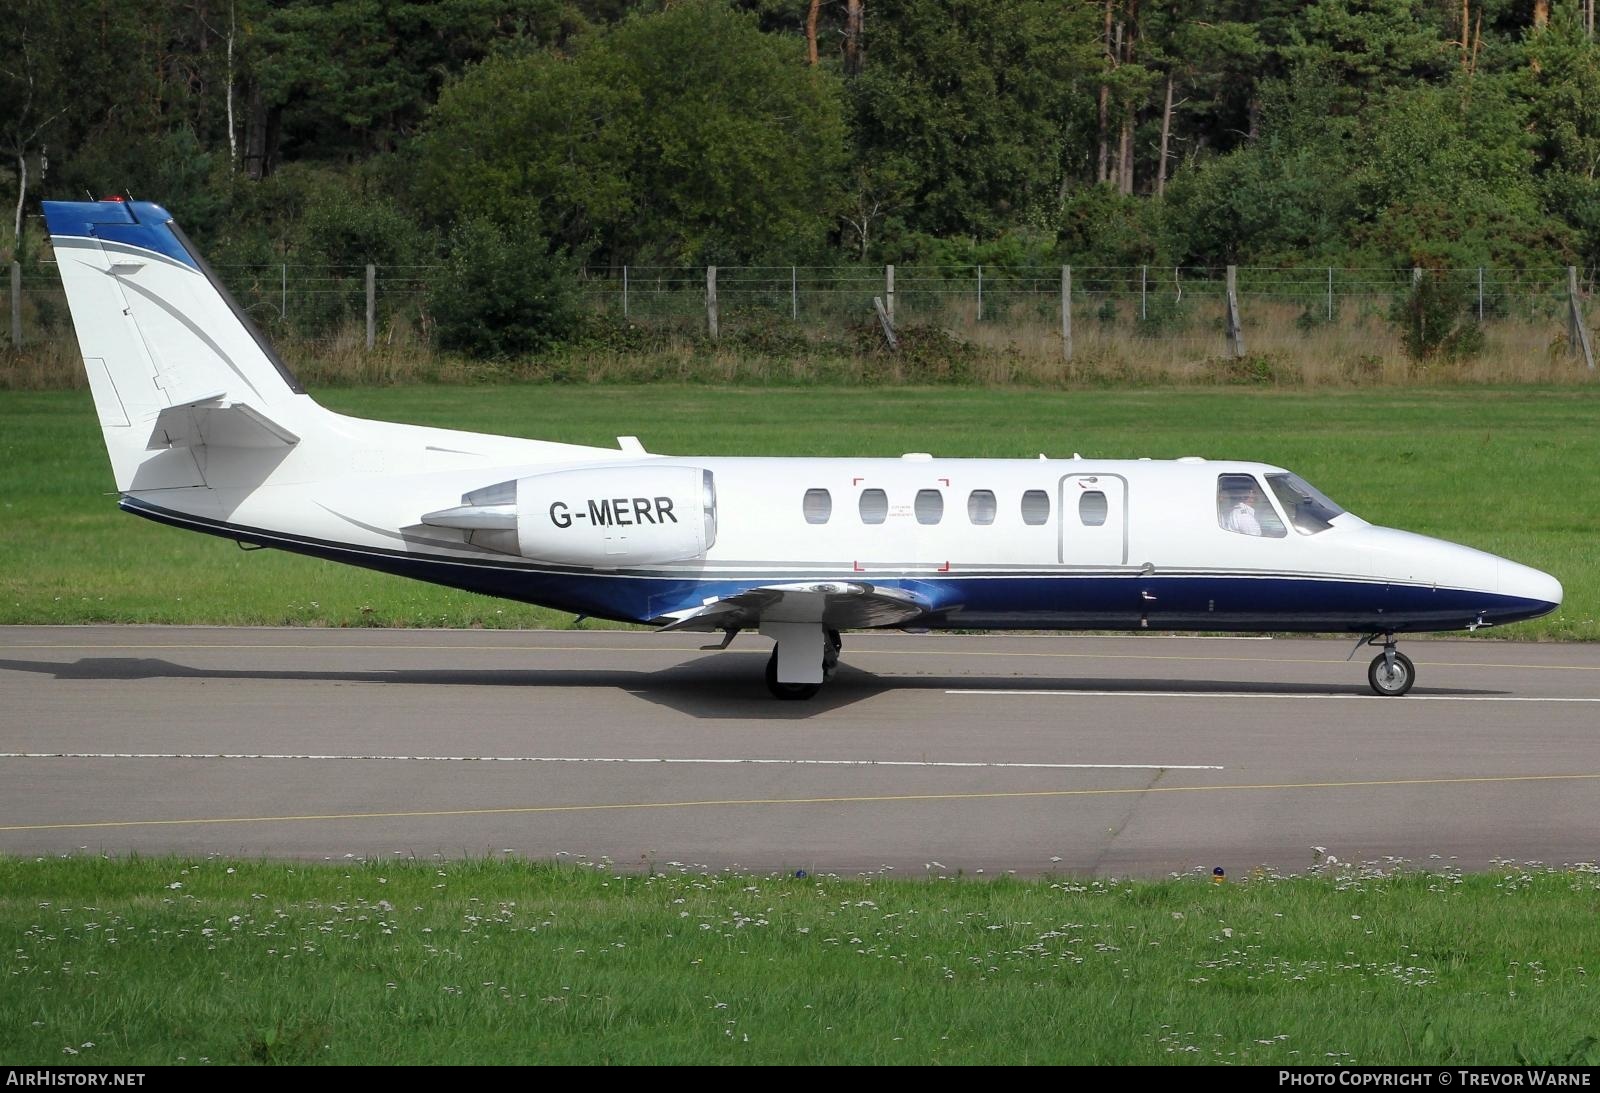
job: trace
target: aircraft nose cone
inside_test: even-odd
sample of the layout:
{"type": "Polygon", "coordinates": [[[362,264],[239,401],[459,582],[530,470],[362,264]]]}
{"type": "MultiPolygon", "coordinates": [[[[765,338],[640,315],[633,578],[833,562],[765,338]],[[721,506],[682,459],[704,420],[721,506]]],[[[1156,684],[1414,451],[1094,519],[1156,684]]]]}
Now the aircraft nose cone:
{"type": "Polygon", "coordinates": [[[1530,567],[1502,559],[1498,567],[1498,589],[1501,594],[1548,604],[1552,609],[1560,604],[1563,598],[1563,588],[1559,581],[1551,575],[1530,567]]]}

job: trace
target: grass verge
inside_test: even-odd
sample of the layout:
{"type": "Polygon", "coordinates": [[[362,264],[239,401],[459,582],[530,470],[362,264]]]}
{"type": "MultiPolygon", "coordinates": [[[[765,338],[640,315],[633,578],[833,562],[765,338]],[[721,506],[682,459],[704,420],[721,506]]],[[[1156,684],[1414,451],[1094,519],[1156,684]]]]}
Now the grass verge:
{"type": "Polygon", "coordinates": [[[605,864],[530,865],[515,861],[288,863],[79,857],[0,861],[0,946],[7,976],[0,997],[0,1056],[10,1064],[471,1063],[905,1063],[1598,1064],[1594,963],[1600,944],[1600,874],[1592,864],[1560,871],[1508,865],[1482,876],[1323,864],[1298,878],[1261,874],[1219,886],[1194,876],[1152,882],[703,874],[674,864],[621,874],[605,864]]]}

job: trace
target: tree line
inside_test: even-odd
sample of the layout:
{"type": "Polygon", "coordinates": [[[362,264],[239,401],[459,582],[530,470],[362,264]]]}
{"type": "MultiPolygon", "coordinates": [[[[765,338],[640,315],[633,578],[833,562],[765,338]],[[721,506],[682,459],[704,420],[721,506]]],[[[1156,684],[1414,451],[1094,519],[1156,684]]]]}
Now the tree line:
{"type": "Polygon", "coordinates": [[[121,193],[166,204],[219,265],[283,261],[398,265],[441,262],[458,271],[460,298],[499,294],[505,307],[574,266],[876,263],[1146,265],[1299,264],[1445,267],[1600,264],[1600,70],[1591,0],[458,0],[12,0],[0,36],[0,189],[10,207],[0,246],[25,260],[37,250],[36,198],[121,193]]]}

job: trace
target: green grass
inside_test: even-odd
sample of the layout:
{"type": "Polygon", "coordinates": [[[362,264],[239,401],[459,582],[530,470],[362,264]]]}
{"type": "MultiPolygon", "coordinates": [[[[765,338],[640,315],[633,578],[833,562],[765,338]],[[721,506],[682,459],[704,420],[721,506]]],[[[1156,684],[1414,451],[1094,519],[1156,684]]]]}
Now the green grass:
{"type": "Polygon", "coordinates": [[[537,865],[500,861],[307,864],[171,859],[117,861],[81,856],[27,861],[0,857],[0,1058],[10,1065],[265,1063],[981,1063],[1600,1064],[1596,953],[1600,951],[1600,875],[1591,866],[1559,872],[1509,866],[1477,876],[1336,867],[1293,878],[1260,875],[1219,886],[1193,876],[1158,883],[706,875],[671,866],[630,874],[591,864],[537,865]]]}
{"type": "MultiPolygon", "coordinates": [[[[1552,572],[1565,583],[1567,601],[1556,615],[1491,634],[1546,639],[1600,639],[1600,573],[1595,564],[1600,505],[1600,390],[1595,387],[1275,390],[1187,388],[1124,390],[973,389],[514,385],[327,390],[317,396],[332,408],[370,417],[607,446],[620,433],[639,434],[650,450],[680,454],[895,455],[915,449],[950,456],[1180,456],[1257,459],[1292,467],[1348,508],[1369,520],[1476,546],[1552,572]]],[[[568,616],[268,551],[244,553],[228,542],[161,527],[118,513],[88,392],[0,392],[0,623],[120,622],[521,627],[568,625],[568,616]]]]}

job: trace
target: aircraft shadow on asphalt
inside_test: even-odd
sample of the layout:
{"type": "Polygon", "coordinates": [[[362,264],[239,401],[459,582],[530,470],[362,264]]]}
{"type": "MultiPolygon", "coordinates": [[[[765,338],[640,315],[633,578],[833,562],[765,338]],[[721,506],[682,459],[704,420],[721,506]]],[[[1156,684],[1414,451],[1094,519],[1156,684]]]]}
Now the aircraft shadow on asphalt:
{"type": "MultiPolygon", "coordinates": [[[[50,675],[59,680],[114,680],[175,679],[363,683],[396,685],[549,688],[612,688],[698,718],[805,720],[895,691],[1020,691],[1129,694],[1232,694],[1258,696],[1378,697],[1357,683],[1341,685],[1253,680],[1218,680],[1026,675],[880,675],[844,664],[813,700],[779,701],[768,695],[761,675],[766,654],[719,653],[651,672],[613,669],[488,669],[416,668],[335,671],[255,668],[218,669],[196,667],[158,658],[87,656],[71,662],[0,659],[0,670],[50,675]]],[[[1509,693],[1502,690],[1417,687],[1414,696],[1497,697],[1509,693]]]]}

